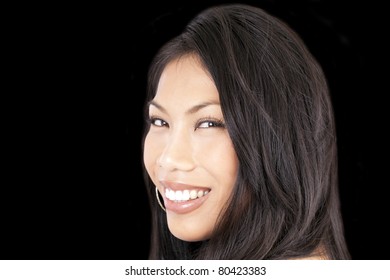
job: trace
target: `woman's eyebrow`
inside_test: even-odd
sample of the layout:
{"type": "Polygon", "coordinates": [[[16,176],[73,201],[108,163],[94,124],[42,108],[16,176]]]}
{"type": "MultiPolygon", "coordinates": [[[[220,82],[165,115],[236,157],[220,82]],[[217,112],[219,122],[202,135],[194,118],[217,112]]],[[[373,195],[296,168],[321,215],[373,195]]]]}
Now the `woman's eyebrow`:
{"type": "Polygon", "coordinates": [[[148,107],[150,107],[152,105],[159,109],[161,111],[165,113],[167,113],[166,109],[158,103],[156,101],[152,100],[148,102],[148,107]]]}
{"type": "MultiPolygon", "coordinates": [[[[199,104],[193,106],[186,111],[185,114],[193,114],[204,108],[208,106],[212,106],[212,105],[216,106],[220,106],[220,103],[218,102],[211,101],[209,102],[203,102],[199,104]]],[[[151,100],[153,101],[148,102],[148,106],[152,105],[159,109],[161,111],[165,113],[167,113],[167,111],[163,106],[156,102],[157,101],[151,100]]]]}

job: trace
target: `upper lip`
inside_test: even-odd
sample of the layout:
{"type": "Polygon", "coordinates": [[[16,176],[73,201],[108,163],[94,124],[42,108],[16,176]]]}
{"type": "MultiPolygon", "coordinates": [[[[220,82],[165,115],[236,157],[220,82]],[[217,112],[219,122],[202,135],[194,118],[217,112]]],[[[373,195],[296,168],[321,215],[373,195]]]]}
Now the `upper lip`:
{"type": "Polygon", "coordinates": [[[193,185],[180,182],[169,181],[165,180],[160,180],[161,185],[165,188],[167,188],[175,191],[179,190],[194,189],[210,189],[210,188],[205,186],[193,185]]]}

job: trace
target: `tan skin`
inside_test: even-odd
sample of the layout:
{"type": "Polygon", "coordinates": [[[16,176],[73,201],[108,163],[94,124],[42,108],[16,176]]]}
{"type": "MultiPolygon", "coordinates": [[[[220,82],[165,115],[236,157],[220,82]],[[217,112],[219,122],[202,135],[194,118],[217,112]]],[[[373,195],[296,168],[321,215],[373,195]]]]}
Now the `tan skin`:
{"type": "Polygon", "coordinates": [[[217,218],[232,192],[238,172],[238,160],[227,130],[224,125],[224,121],[217,90],[213,81],[195,56],[187,55],[168,64],[164,70],[160,78],[156,95],[149,107],[149,116],[151,120],[151,126],[145,140],[144,159],[145,165],[150,177],[162,196],[166,207],[168,225],[172,234],[185,241],[199,241],[208,239],[213,231],[217,218]],[[185,211],[195,207],[185,207],[185,202],[177,203],[171,201],[181,200],[183,196],[187,196],[196,191],[201,191],[203,195],[197,200],[203,203],[192,211],[185,211]],[[176,192],[180,192],[179,199],[175,197],[176,192]],[[177,205],[184,205],[180,209],[177,205]]]}
{"type": "MultiPolygon", "coordinates": [[[[164,70],[159,81],[157,92],[149,107],[150,129],[145,140],[144,161],[148,174],[163,198],[166,209],[168,226],[172,234],[178,238],[187,241],[200,241],[210,238],[217,220],[233,189],[237,175],[239,164],[237,156],[227,130],[224,125],[223,115],[219,101],[219,95],[214,83],[207,72],[202,66],[197,57],[193,55],[187,55],[168,64],[164,70]],[[204,193],[195,200],[203,200],[200,206],[190,211],[183,210],[176,206],[194,201],[190,197],[196,190],[204,193]]],[[[326,254],[319,248],[309,256],[296,259],[303,260],[322,260],[327,259],[326,254]]]]}

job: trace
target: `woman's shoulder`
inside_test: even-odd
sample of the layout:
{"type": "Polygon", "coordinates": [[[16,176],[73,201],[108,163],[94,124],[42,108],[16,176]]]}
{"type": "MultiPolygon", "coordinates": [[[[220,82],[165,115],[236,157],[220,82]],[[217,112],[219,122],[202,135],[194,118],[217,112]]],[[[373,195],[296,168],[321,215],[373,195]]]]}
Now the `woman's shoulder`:
{"type": "Polygon", "coordinates": [[[323,247],[320,247],[315,250],[309,255],[295,258],[290,259],[292,260],[328,260],[330,259],[328,255],[323,247]]]}
{"type": "Polygon", "coordinates": [[[289,259],[292,260],[328,260],[330,259],[326,256],[318,255],[310,255],[310,256],[295,258],[289,259]]]}

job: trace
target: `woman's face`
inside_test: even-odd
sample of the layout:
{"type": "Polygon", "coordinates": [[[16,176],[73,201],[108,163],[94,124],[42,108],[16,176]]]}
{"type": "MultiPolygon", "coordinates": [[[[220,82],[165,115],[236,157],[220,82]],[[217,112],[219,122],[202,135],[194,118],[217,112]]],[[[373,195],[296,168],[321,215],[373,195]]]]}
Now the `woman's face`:
{"type": "Polygon", "coordinates": [[[218,216],[229,198],[236,181],[238,169],[238,160],[227,130],[225,126],[220,104],[218,91],[214,83],[195,56],[188,55],[172,62],[166,66],[160,78],[156,94],[149,107],[150,129],[145,139],[144,152],[144,161],[148,174],[162,196],[165,205],[168,225],[171,233],[180,239],[187,241],[198,241],[208,239],[214,229],[218,216]]]}

